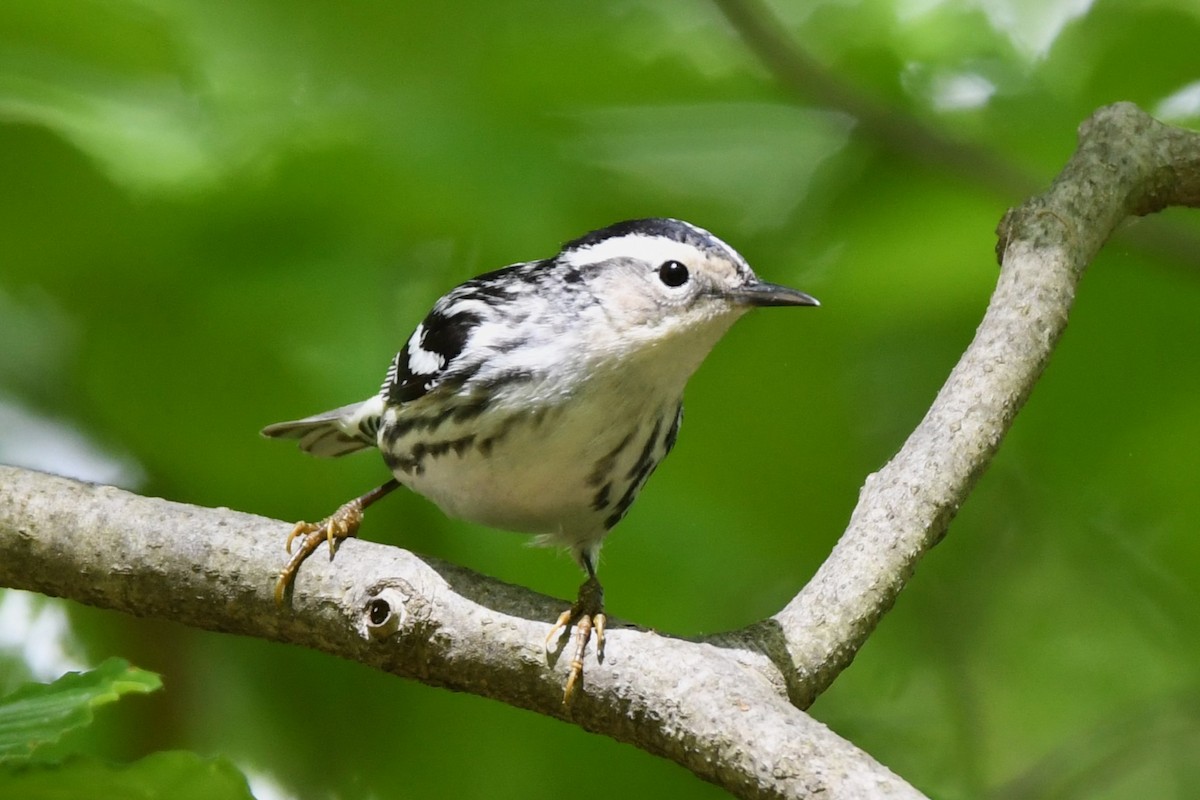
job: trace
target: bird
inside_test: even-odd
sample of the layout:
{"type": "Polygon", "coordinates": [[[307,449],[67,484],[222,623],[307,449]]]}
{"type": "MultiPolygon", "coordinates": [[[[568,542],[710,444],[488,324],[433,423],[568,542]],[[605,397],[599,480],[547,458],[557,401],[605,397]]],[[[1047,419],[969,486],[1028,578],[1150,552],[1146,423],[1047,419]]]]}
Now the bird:
{"type": "Polygon", "coordinates": [[[652,473],[674,446],[682,422],[684,386],[720,338],[744,313],[759,307],[809,307],[821,305],[808,293],[760,280],[742,255],[709,231],[676,218],[644,218],[618,222],[566,242],[554,257],[514,264],[466,281],[439,298],[390,363],[379,392],[364,400],[313,416],[266,426],[263,436],[297,440],[303,452],[333,458],[377,447],[393,478],[345,505],[320,523],[298,522],[285,541],[289,554],[296,536],[303,540],[275,582],[275,600],[282,605],[302,563],[322,543],[357,535],[365,509],[401,485],[429,499],[449,517],[534,535],[536,544],[566,548],[587,575],[575,600],[552,625],[543,646],[574,626],[575,648],[562,700],[570,704],[582,679],[585,650],[594,633],[596,659],[604,657],[604,592],[596,572],[603,539],[627,513],[652,473]]]}

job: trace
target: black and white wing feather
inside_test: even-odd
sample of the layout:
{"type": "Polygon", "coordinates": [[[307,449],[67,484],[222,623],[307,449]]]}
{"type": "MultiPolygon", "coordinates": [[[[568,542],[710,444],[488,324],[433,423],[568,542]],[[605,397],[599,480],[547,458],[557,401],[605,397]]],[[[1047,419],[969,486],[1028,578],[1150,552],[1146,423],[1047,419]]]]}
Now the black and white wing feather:
{"type": "Polygon", "coordinates": [[[444,383],[453,382],[460,386],[465,382],[463,351],[473,331],[483,319],[480,314],[462,305],[440,301],[416,329],[409,340],[392,361],[380,393],[390,403],[403,405],[417,401],[444,383]],[[456,375],[462,380],[452,381],[456,375]]]}
{"type": "Polygon", "coordinates": [[[518,299],[522,290],[533,287],[547,262],[526,262],[483,275],[462,284],[442,297],[419,325],[391,363],[379,394],[365,401],[298,420],[277,423],[262,429],[263,436],[297,439],[302,450],[316,456],[337,457],[375,446],[384,411],[389,408],[404,415],[403,406],[423,406],[425,397],[439,404],[462,392],[464,397],[445,404],[442,414],[475,413],[487,405],[486,400],[473,396],[469,384],[495,352],[513,346],[507,326],[497,321],[498,309],[518,299]]]}
{"type": "MultiPolygon", "coordinates": [[[[393,360],[381,389],[381,394],[390,406],[412,404],[429,395],[445,398],[459,392],[475,378],[497,352],[513,346],[513,307],[521,302],[522,289],[530,290],[548,266],[547,262],[525,262],[479,276],[458,286],[440,299],[393,360]]],[[[532,301],[537,297],[534,291],[525,295],[532,301]]]]}

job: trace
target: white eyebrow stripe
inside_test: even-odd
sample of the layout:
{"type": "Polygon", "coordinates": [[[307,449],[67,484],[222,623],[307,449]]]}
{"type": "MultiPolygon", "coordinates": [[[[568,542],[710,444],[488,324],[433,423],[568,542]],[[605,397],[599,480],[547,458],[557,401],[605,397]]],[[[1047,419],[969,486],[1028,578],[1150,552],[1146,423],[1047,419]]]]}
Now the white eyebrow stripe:
{"type": "Polygon", "coordinates": [[[577,268],[617,258],[627,258],[634,257],[656,265],[672,260],[685,262],[692,259],[699,251],[693,246],[661,236],[649,236],[639,233],[634,233],[607,239],[601,242],[566,253],[560,259],[561,263],[577,268]]]}

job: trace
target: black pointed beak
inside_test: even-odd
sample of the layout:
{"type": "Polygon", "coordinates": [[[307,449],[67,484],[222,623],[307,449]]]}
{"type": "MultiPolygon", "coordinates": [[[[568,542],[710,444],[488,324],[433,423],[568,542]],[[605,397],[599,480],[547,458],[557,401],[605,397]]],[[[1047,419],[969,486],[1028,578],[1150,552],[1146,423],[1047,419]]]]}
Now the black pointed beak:
{"type": "Polygon", "coordinates": [[[731,295],[735,301],[757,307],[780,306],[820,306],[819,301],[807,293],[787,287],[760,281],[756,281],[743,286],[732,291],[731,295]]]}

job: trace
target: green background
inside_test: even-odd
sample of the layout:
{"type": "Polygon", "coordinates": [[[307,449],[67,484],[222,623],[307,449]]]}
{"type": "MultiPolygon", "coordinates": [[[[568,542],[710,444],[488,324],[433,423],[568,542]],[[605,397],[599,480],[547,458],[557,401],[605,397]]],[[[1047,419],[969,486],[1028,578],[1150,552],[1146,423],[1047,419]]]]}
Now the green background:
{"type": "MultiPolygon", "coordinates": [[[[0,460],[76,470],[55,444],[83,441],[103,460],[84,473],[150,494],[295,520],[318,518],[387,477],[376,455],[322,462],[256,436],[261,426],[365,398],[377,389],[389,360],[436,297],[461,280],[504,264],[552,255],[560,242],[624,217],[679,216],[711,229],[742,252],[764,278],[813,292],[821,310],[758,312],[735,326],[692,381],[680,444],[608,542],[600,569],[612,614],[682,636],[742,626],[777,611],[814,571],[843,528],[863,480],[901,445],[974,332],[996,278],[994,225],[1022,193],[995,180],[985,158],[959,169],[930,142],[919,159],[833,101],[780,85],[714,6],[703,2],[423,3],[159,0],[4,0],[0,23],[0,460]]],[[[1200,786],[1200,362],[1200,218],[1171,211],[1116,238],[1084,277],[1068,333],[989,472],[860,655],[812,712],[925,791],[939,797],[1192,797],[1200,786]]],[[[91,665],[114,653],[163,674],[167,690],[102,712],[94,750],[122,760],[173,747],[227,755],[273,790],[309,797],[722,797],[681,768],[580,729],[481,699],[435,690],[310,652],[69,605],[78,658],[91,665]]],[[[1200,124],[1200,8],[1193,1],[851,0],[776,5],[787,35],[847,91],[989,153],[1028,177],[1030,192],[1049,182],[1072,151],[1077,125],[1100,105],[1126,99],[1179,124],[1200,124]]],[[[400,494],[371,510],[362,534],[567,598],[581,578],[567,556],[524,546],[525,538],[450,521],[419,497],[400,494]]],[[[0,683],[12,687],[27,669],[14,654],[0,662],[0,683]]]]}

